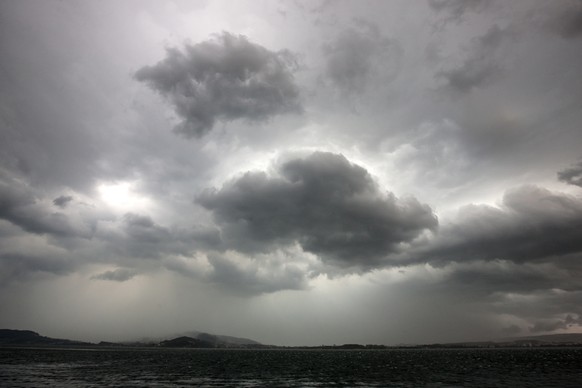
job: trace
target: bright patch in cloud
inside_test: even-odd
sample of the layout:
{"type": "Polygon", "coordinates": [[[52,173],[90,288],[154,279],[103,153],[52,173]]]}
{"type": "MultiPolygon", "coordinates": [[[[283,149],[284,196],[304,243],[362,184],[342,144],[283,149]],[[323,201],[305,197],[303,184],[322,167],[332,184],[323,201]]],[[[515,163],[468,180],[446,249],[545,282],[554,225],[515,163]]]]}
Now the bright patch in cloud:
{"type": "Polygon", "coordinates": [[[103,202],[115,210],[123,212],[145,210],[151,206],[151,200],[145,196],[135,191],[135,182],[115,182],[113,183],[101,183],[97,188],[100,197],[103,202]]]}

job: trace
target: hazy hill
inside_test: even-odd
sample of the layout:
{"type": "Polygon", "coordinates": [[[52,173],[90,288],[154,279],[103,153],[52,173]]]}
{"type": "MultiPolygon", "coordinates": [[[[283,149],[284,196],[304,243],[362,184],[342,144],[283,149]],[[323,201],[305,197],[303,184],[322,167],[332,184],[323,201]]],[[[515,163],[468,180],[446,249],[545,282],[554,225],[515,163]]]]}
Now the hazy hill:
{"type": "MultiPolygon", "coordinates": [[[[116,343],[103,341],[98,344],[100,346],[135,346],[139,347],[148,346],[173,347],[208,348],[231,348],[255,346],[262,346],[257,342],[249,339],[198,332],[191,332],[184,335],[169,337],[163,340],[148,340],[116,343]]],[[[96,344],[78,341],[74,341],[65,339],[58,339],[42,336],[34,331],[22,330],[0,329],[0,346],[96,346],[96,344]]]]}
{"type": "MultiPolygon", "coordinates": [[[[43,336],[33,331],[25,330],[0,329],[0,346],[60,346],[64,347],[75,346],[134,346],[138,347],[153,346],[172,348],[260,348],[265,347],[258,342],[250,339],[221,335],[217,335],[195,331],[171,338],[160,340],[147,340],[128,343],[122,343],[102,342],[98,345],[86,342],[52,338],[43,336]]],[[[418,347],[500,347],[527,346],[553,346],[582,345],[582,333],[573,333],[571,334],[555,334],[507,338],[499,341],[454,343],[426,345],[414,345],[418,347]]],[[[352,347],[373,348],[373,345],[344,345],[344,347],[352,347]]]]}
{"type": "Polygon", "coordinates": [[[26,330],[22,330],[0,329],[0,345],[7,346],[69,346],[90,345],[89,343],[64,339],[58,339],[42,336],[33,331],[26,330]]]}
{"type": "Polygon", "coordinates": [[[184,333],[181,335],[185,336],[195,338],[202,340],[207,341],[214,343],[220,343],[234,345],[262,345],[258,342],[250,339],[223,335],[218,335],[201,332],[195,331],[184,333]]]}
{"type": "Polygon", "coordinates": [[[212,348],[216,347],[214,343],[202,340],[195,338],[184,336],[177,338],[160,342],[159,346],[163,347],[184,348],[212,348]]]}
{"type": "Polygon", "coordinates": [[[568,343],[582,344],[582,333],[572,333],[568,334],[555,334],[543,335],[520,337],[514,337],[505,340],[508,341],[518,342],[521,341],[536,341],[548,343],[553,343],[557,344],[568,343]]]}

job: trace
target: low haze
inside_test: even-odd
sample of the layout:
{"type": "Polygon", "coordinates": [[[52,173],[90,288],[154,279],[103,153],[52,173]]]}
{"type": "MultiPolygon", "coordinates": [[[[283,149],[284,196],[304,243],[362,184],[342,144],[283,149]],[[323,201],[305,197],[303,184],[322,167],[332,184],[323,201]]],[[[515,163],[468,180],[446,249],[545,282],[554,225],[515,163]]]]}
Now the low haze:
{"type": "Polygon", "coordinates": [[[36,330],[43,335],[93,341],[113,341],[165,336],[194,330],[250,338],[266,344],[307,345],[354,343],[394,344],[478,340],[541,334],[582,332],[582,2],[577,0],[260,1],[4,1],[0,5],[0,328],[36,330]]]}

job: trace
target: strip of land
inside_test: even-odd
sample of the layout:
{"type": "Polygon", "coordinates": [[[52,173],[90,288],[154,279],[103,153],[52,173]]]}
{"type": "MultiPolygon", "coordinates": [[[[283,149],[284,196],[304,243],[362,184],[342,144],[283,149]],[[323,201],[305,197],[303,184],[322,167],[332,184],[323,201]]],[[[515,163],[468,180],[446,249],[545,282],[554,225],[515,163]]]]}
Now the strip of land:
{"type": "Polygon", "coordinates": [[[0,329],[0,347],[60,347],[85,348],[89,347],[136,348],[181,348],[222,349],[319,349],[342,350],[365,349],[444,348],[504,348],[527,347],[563,347],[582,346],[582,333],[544,335],[536,336],[510,338],[493,341],[446,343],[399,345],[392,346],[371,344],[354,344],[307,346],[288,346],[266,345],[250,339],[199,332],[191,332],[186,335],[178,336],[173,338],[158,340],[149,340],[122,342],[108,342],[104,341],[96,343],[54,338],[43,336],[33,331],[23,330],[0,329]]]}

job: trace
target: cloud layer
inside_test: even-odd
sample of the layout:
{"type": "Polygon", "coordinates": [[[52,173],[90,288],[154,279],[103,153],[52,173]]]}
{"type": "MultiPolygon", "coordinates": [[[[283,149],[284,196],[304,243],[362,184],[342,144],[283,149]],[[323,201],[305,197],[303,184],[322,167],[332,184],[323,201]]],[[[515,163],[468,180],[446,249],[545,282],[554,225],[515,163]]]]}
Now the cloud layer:
{"type": "Polygon", "coordinates": [[[26,0],[0,3],[2,63],[0,77],[0,327],[23,327],[49,335],[94,340],[128,339],[196,330],[216,331],[278,344],[387,343],[479,340],[514,334],[580,331],[582,319],[582,154],[582,76],[581,2],[574,0],[522,0],[338,1],[310,0],[263,2],[251,0],[199,2],[176,0],[170,2],[134,1],[101,3],[26,0]]]}
{"type": "Polygon", "coordinates": [[[576,197],[534,186],[525,186],[506,192],[500,207],[484,205],[470,205],[460,209],[459,216],[455,222],[441,229],[436,245],[431,247],[429,262],[447,261],[504,260],[520,263],[527,262],[552,261],[561,256],[582,253],[582,200],[576,197]]]}

